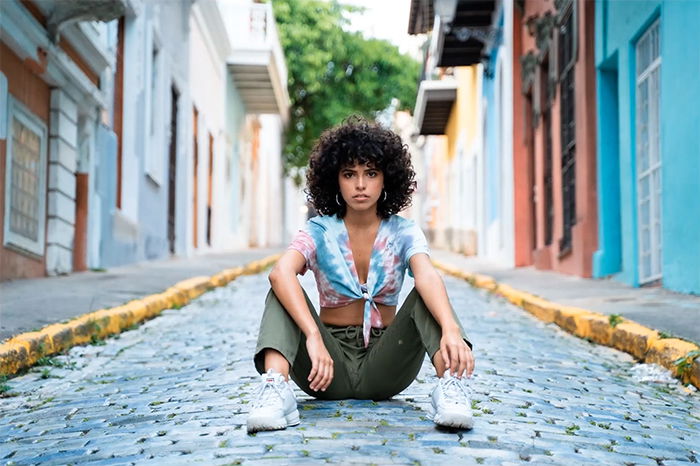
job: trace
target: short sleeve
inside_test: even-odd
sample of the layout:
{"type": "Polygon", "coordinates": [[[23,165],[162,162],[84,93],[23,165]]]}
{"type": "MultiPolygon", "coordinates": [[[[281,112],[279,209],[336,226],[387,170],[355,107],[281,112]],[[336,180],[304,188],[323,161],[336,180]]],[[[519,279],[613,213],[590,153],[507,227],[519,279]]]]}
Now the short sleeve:
{"type": "Polygon", "coordinates": [[[316,249],[314,240],[306,230],[299,230],[288,247],[288,249],[296,250],[302,254],[306,260],[305,268],[301,271],[301,275],[304,275],[308,269],[312,267],[315,256],[316,249]]]}
{"type": "Polygon", "coordinates": [[[430,256],[430,251],[428,245],[427,240],[423,232],[415,222],[411,221],[404,230],[402,235],[403,243],[403,262],[408,270],[409,276],[414,277],[410,266],[409,261],[412,256],[418,253],[424,253],[430,256]]]}

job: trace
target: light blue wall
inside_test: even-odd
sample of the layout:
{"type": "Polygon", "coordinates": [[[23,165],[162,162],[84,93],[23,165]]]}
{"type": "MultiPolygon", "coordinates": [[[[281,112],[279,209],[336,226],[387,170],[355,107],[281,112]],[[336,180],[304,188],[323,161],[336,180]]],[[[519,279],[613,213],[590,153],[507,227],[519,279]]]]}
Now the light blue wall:
{"type": "MultiPolygon", "coordinates": [[[[170,138],[167,130],[166,135],[161,141],[162,144],[154,152],[149,154],[162,168],[161,179],[156,182],[147,175],[146,158],[144,153],[139,159],[140,166],[139,207],[139,244],[138,253],[133,261],[152,260],[170,256],[168,240],[169,160],[170,138]]],[[[189,65],[187,54],[182,52],[182,44],[189,44],[189,6],[168,7],[167,21],[156,15],[155,5],[147,4],[144,13],[158,22],[163,43],[160,52],[171,58],[169,65],[171,75],[187,76],[189,65]]],[[[168,94],[166,113],[158,118],[158,124],[163,125],[162,119],[166,119],[165,123],[170,125],[170,95],[172,83],[167,80],[169,84],[161,91],[168,94]]],[[[145,151],[151,150],[147,131],[138,131],[139,145],[145,151]]],[[[183,98],[178,103],[178,114],[188,110],[183,107],[183,98]]],[[[184,170],[183,163],[177,163],[177,171],[184,170]]],[[[176,189],[185,189],[186,184],[176,186],[176,189]]],[[[175,216],[184,215],[184,212],[176,211],[175,216]]],[[[183,231],[176,229],[176,238],[183,231]]],[[[178,128],[178,132],[182,132],[184,128],[178,128]]],[[[145,123],[142,128],[148,128],[145,123]]]]}
{"type": "Polygon", "coordinates": [[[655,19],[660,18],[661,81],[660,86],[660,145],[662,165],[662,280],[664,287],[681,292],[700,293],[700,138],[700,87],[697,83],[700,75],[700,55],[697,51],[698,27],[700,23],[700,1],[631,0],[627,1],[596,0],[596,59],[598,78],[598,158],[600,233],[601,249],[595,255],[594,276],[602,276],[617,272],[616,278],[632,285],[638,285],[635,137],[635,66],[634,47],[637,39],[655,19]],[[617,102],[612,97],[611,74],[617,76],[617,102]],[[620,123],[617,141],[610,134],[610,127],[620,123]],[[619,184],[608,182],[618,170],[619,184]],[[616,208],[616,189],[619,189],[619,204],[616,208]],[[616,266],[615,255],[620,257],[620,265],[616,266]]]}
{"type": "Polygon", "coordinates": [[[158,154],[151,154],[152,157],[157,157],[161,159],[159,163],[164,167],[159,185],[145,173],[145,158],[141,158],[141,185],[139,189],[139,209],[140,247],[142,257],[137,257],[136,260],[151,260],[169,256],[167,234],[168,198],[168,163],[167,154],[164,149],[158,154]]]}
{"type": "Polygon", "coordinates": [[[121,241],[113,235],[114,227],[114,217],[116,209],[117,183],[117,138],[115,133],[109,128],[99,123],[97,127],[96,140],[96,152],[98,158],[96,170],[96,181],[95,188],[102,203],[100,211],[101,213],[100,224],[101,235],[99,257],[100,255],[100,267],[113,267],[133,262],[137,252],[137,243],[121,241]]]}
{"type": "Polygon", "coordinates": [[[502,137],[498,132],[499,113],[496,98],[498,80],[497,75],[498,52],[503,42],[503,36],[502,32],[504,21],[504,13],[501,6],[498,19],[499,32],[494,41],[489,60],[488,68],[489,72],[484,74],[483,83],[483,95],[487,102],[486,123],[486,144],[484,184],[486,227],[499,218],[499,208],[501,204],[502,182],[500,175],[502,171],[500,158],[502,137]]]}

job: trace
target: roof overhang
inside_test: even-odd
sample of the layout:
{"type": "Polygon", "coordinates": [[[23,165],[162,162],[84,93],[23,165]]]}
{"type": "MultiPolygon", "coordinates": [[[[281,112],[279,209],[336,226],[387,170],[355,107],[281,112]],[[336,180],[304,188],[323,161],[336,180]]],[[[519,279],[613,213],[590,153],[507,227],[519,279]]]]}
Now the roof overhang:
{"type": "Polygon", "coordinates": [[[423,33],[433,30],[432,40],[437,42],[437,66],[444,67],[473,65],[481,62],[487,45],[493,40],[494,15],[497,5],[497,0],[457,0],[455,10],[454,17],[451,22],[446,24],[435,17],[434,0],[411,0],[411,8],[409,18],[409,34],[416,34],[423,33]]]}
{"type": "Polygon", "coordinates": [[[411,0],[408,31],[409,34],[419,34],[429,32],[433,25],[435,15],[433,5],[433,0],[411,0]]]}
{"type": "Polygon", "coordinates": [[[246,108],[247,113],[254,114],[279,114],[286,125],[289,112],[289,99],[284,74],[277,66],[277,61],[272,50],[234,50],[228,61],[228,67],[246,108]]]}
{"type": "Polygon", "coordinates": [[[420,83],[414,113],[414,118],[420,134],[425,135],[440,135],[445,134],[445,129],[452,111],[452,108],[457,96],[457,82],[454,80],[425,80],[420,83]]]}
{"type": "Polygon", "coordinates": [[[481,62],[484,49],[492,37],[493,16],[496,8],[496,0],[458,0],[453,21],[448,25],[444,26],[440,32],[442,36],[442,49],[439,55],[438,66],[443,67],[474,65],[481,62]]]}

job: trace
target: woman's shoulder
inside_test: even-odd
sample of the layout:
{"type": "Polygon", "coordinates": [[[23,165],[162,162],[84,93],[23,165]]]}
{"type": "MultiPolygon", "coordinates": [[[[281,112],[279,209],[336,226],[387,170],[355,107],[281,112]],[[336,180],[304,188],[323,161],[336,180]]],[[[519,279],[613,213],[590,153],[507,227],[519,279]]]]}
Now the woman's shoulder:
{"type": "Polygon", "coordinates": [[[400,216],[396,214],[392,214],[387,220],[387,223],[393,231],[397,233],[414,228],[417,224],[414,220],[405,218],[400,216]]]}
{"type": "Polygon", "coordinates": [[[326,241],[329,237],[333,237],[337,235],[341,229],[342,221],[335,216],[317,215],[307,220],[302,230],[307,234],[313,238],[316,243],[326,241]]]}
{"type": "Polygon", "coordinates": [[[313,230],[317,230],[324,231],[329,230],[334,227],[338,225],[341,220],[334,215],[317,215],[307,220],[306,224],[306,228],[313,230]]]}

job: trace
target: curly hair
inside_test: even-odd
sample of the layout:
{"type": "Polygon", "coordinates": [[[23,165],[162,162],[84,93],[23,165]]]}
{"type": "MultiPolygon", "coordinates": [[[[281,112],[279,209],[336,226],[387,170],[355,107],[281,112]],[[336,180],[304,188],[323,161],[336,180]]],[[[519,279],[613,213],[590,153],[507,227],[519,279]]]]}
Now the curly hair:
{"type": "Polygon", "coordinates": [[[411,205],[411,198],[416,188],[415,175],[407,147],[397,134],[359,116],[351,116],[335,127],[325,130],[316,143],[310,155],[309,168],[306,175],[307,183],[306,193],[315,210],[325,215],[337,214],[340,219],[346,215],[346,205],[342,196],[338,196],[341,205],[337,204],[336,197],[340,192],[338,174],[342,168],[356,164],[370,164],[382,171],[384,178],[384,188],[386,199],[380,197],[377,207],[377,215],[385,219],[411,205]]]}

